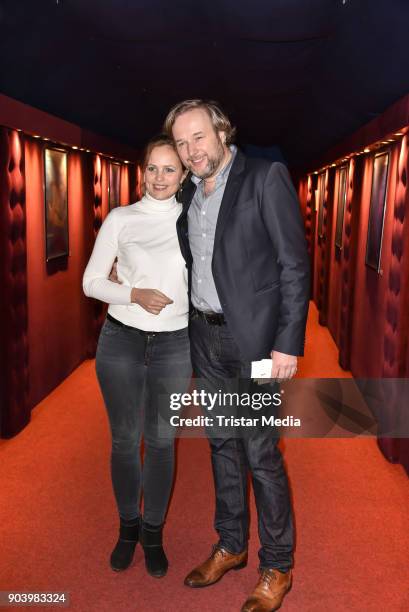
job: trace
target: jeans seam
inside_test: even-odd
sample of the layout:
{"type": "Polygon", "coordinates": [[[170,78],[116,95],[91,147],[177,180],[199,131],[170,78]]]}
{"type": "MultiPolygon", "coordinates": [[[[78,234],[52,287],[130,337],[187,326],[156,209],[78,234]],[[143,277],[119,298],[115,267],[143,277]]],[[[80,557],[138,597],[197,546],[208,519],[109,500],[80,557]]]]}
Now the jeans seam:
{"type": "MultiPolygon", "coordinates": [[[[246,512],[246,502],[244,494],[243,480],[240,476],[239,480],[240,486],[240,490],[242,506],[242,510],[246,512]]],[[[238,449],[238,445],[239,441],[237,440],[236,439],[235,450],[236,456],[238,464],[239,473],[241,474],[241,468],[240,455],[238,449]]],[[[244,532],[242,524],[244,517],[242,517],[242,519],[240,523],[240,531],[241,541],[245,542],[244,541],[244,532]]]]}

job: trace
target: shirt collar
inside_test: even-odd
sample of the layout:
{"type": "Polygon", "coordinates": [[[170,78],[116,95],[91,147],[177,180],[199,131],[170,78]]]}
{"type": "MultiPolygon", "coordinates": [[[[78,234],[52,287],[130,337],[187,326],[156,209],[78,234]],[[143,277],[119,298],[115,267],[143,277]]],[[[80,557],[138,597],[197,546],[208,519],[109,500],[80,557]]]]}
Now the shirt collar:
{"type": "MultiPolygon", "coordinates": [[[[237,147],[234,145],[230,145],[229,148],[231,152],[231,158],[228,163],[216,177],[216,184],[219,184],[224,181],[227,177],[229,173],[235,157],[237,152],[237,147]]],[[[203,179],[192,174],[191,178],[192,182],[198,185],[203,179]]]]}

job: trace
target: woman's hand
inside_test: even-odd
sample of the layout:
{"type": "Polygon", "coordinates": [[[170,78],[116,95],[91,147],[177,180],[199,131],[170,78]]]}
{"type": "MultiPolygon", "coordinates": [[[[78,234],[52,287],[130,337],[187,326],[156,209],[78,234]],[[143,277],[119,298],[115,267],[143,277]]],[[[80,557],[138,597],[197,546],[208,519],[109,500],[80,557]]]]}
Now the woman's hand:
{"type": "Polygon", "coordinates": [[[166,306],[173,303],[171,299],[157,289],[146,289],[132,288],[131,293],[131,302],[139,305],[147,311],[152,314],[158,315],[162,310],[166,306]]]}
{"type": "Polygon", "coordinates": [[[108,277],[108,280],[115,283],[122,284],[122,282],[118,279],[117,266],[117,258],[113,263],[111,271],[108,277]]]}

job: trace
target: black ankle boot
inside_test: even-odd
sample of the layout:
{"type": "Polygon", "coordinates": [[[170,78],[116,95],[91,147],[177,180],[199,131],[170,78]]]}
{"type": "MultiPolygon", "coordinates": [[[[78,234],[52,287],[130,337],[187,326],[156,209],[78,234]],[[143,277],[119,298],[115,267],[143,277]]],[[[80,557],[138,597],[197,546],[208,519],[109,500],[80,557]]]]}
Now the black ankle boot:
{"type": "Polygon", "coordinates": [[[121,571],[127,569],[132,562],[136,545],[138,541],[139,533],[139,518],[132,521],[128,521],[120,520],[120,527],[119,538],[115,547],[112,552],[110,560],[111,568],[115,571],[121,571]]]}
{"type": "Polygon", "coordinates": [[[151,576],[159,578],[164,576],[167,572],[168,568],[168,561],[162,545],[162,541],[163,525],[153,526],[142,522],[141,537],[141,542],[144,552],[146,569],[151,576]]]}

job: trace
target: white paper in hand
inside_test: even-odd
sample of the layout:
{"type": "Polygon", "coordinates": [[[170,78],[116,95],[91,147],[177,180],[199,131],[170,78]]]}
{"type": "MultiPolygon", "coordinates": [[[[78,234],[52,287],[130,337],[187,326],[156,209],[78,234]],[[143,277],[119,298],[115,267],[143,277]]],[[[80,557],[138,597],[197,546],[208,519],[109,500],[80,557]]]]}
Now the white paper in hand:
{"type": "Polygon", "coordinates": [[[253,361],[251,364],[251,378],[257,379],[266,378],[271,379],[272,365],[272,359],[263,359],[258,361],[253,361]]]}

